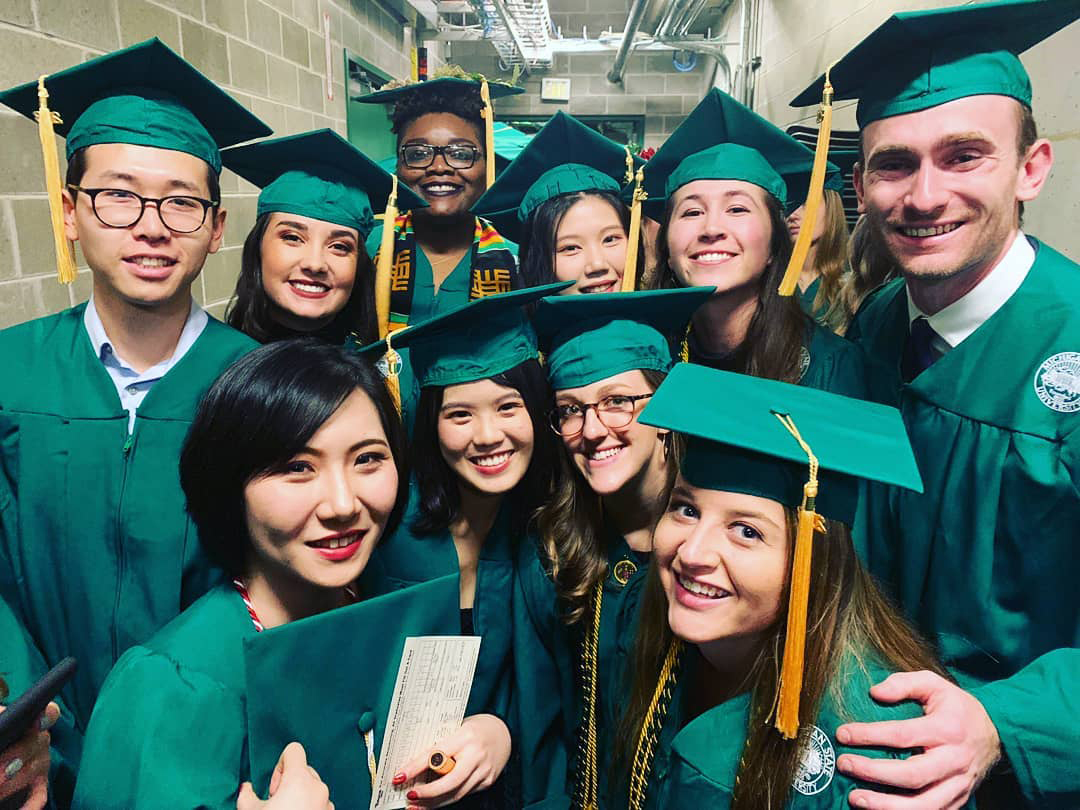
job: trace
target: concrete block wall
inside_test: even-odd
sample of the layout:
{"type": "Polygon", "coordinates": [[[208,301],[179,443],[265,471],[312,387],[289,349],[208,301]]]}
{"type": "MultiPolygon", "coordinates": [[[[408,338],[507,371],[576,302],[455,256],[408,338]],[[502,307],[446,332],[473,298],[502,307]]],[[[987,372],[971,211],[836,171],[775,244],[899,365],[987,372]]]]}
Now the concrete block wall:
{"type": "MultiPolygon", "coordinates": [[[[7,87],[156,35],[226,89],[281,136],[327,126],[345,135],[344,47],[394,76],[404,76],[409,69],[400,26],[368,0],[4,0],[0,5],[0,75],[7,87]],[[332,100],[327,98],[323,14],[330,14],[332,100]]],[[[60,310],[89,297],[91,276],[79,255],[80,274],[71,286],[57,284],[37,132],[32,122],[4,108],[0,110],[0,254],[0,328],[60,310]]],[[[209,258],[192,293],[211,313],[220,318],[235,285],[242,243],[254,220],[257,189],[226,171],[222,178],[224,205],[229,213],[223,249],[209,258]]]]}
{"type": "MultiPolygon", "coordinates": [[[[755,110],[783,128],[794,123],[815,124],[816,109],[793,109],[787,103],[825,69],[828,63],[840,57],[895,12],[957,5],[957,0],[765,0],[762,24],[762,65],[757,75],[755,110]]],[[[1055,152],[1055,164],[1046,187],[1035,201],[1026,205],[1024,231],[1038,237],[1080,262],[1080,232],[1075,225],[1080,219],[1080,139],[1080,62],[1075,58],[1080,45],[1080,20],[1024,53],[1021,58],[1030,74],[1034,92],[1033,107],[1040,134],[1051,139],[1055,152]]],[[[835,128],[856,129],[853,102],[836,102],[834,116],[835,128]]]]}
{"type": "MultiPolygon", "coordinates": [[[[701,99],[709,86],[711,60],[700,57],[692,72],[680,73],[672,66],[672,53],[660,51],[634,52],[628,59],[622,82],[618,85],[608,81],[607,76],[614,59],[614,53],[557,53],[550,70],[533,72],[523,79],[524,94],[500,99],[496,105],[497,116],[522,115],[537,116],[550,115],[560,109],[575,115],[639,115],[645,118],[645,146],[659,146],[701,99]],[[571,82],[571,99],[567,104],[540,101],[541,82],[544,77],[570,78],[571,82]]],[[[491,77],[509,79],[510,73],[499,69],[498,60],[490,44],[483,42],[452,42],[448,60],[491,77]]]]}

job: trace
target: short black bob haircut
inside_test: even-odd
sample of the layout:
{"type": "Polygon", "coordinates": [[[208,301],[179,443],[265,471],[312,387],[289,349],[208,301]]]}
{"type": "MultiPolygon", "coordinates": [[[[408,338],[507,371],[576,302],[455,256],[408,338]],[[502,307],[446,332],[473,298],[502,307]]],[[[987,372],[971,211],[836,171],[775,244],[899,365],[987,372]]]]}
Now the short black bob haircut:
{"type": "Polygon", "coordinates": [[[211,560],[232,576],[244,575],[252,547],[245,520],[244,487],[254,478],[282,466],[298,452],[356,389],[368,394],[378,414],[399,476],[397,501],[383,535],[391,533],[400,520],[408,483],[404,430],[381,375],[366,360],[344,348],[312,338],[300,338],[267,344],[240,358],[218,378],[200,404],[180,456],[180,479],[187,501],[187,509],[199,531],[200,542],[211,560]]]}
{"type": "MultiPolygon", "coordinates": [[[[552,197],[540,204],[529,216],[523,228],[519,246],[520,266],[523,287],[540,286],[558,281],[555,271],[555,250],[558,230],[565,215],[578,202],[588,197],[595,197],[607,203],[615,212],[627,237],[630,229],[630,209],[615,192],[604,190],[593,190],[566,193],[552,197]]],[[[639,289],[640,277],[645,267],[644,240],[639,237],[637,248],[638,257],[635,289],[639,289]]]]}
{"type": "MultiPolygon", "coordinates": [[[[489,379],[500,385],[515,389],[521,394],[533,428],[534,446],[531,461],[525,476],[507,495],[511,500],[511,528],[516,538],[524,533],[533,515],[550,493],[555,462],[555,436],[549,426],[547,415],[554,401],[547,379],[537,360],[531,359],[489,379]]],[[[419,497],[419,514],[409,527],[419,534],[430,534],[446,530],[458,515],[460,500],[458,478],[446,462],[439,447],[438,426],[445,387],[431,386],[422,389],[418,400],[411,449],[411,459],[419,497]]]]}
{"type": "Polygon", "coordinates": [[[407,93],[395,104],[391,117],[391,130],[398,138],[399,146],[401,135],[407,126],[421,116],[430,113],[450,113],[472,124],[476,128],[479,146],[484,149],[484,139],[483,102],[480,96],[479,86],[451,87],[452,88],[435,86],[431,88],[419,88],[414,92],[407,93]]]}

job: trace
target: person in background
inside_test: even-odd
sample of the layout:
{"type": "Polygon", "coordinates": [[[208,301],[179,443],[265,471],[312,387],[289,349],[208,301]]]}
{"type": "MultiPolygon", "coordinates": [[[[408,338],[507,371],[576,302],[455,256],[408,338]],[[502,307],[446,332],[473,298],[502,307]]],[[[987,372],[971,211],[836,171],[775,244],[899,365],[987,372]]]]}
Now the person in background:
{"type": "MultiPolygon", "coordinates": [[[[805,312],[826,328],[842,335],[850,317],[844,306],[842,292],[846,277],[850,273],[849,256],[849,236],[841,193],[845,174],[850,174],[859,153],[852,151],[834,150],[829,153],[829,166],[836,168],[827,175],[809,251],[798,280],[799,300],[805,312]]],[[[806,206],[805,201],[787,216],[787,223],[792,242],[796,239],[802,224],[806,206]]]]}
{"type": "MultiPolygon", "coordinates": [[[[245,239],[240,274],[226,314],[227,323],[262,343],[294,336],[312,335],[338,345],[350,339],[364,346],[378,338],[374,297],[374,267],[363,244],[375,224],[374,214],[383,212],[392,187],[392,177],[338,134],[326,129],[227,149],[222,156],[224,166],[260,188],[256,221],[245,239]]],[[[408,188],[397,189],[398,203],[407,208],[420,208],[424,205],[408,188]]]]}
{"type": "Polygon", "coordinates": [[[726,94],[714,88],[644,167],[650,207],[662,209],[658,239],[659,270],[653,284],[660,288],[712,285],[716,290],[712,298],[697,310],[680,347],[681,359],[717,368],[795,383],[862,398],[868,394],[864,356],[858,348],[815,323],[803,312],[794,296],[782,296],[777,292],[791,253],[791,242],[783,215],[787,185],[776,166],[803,181],[810,172],[813,152],[726,94]]]}
{"type": "Polygon", "coordinates": [[[858,481],[868,478],[918,490],[922,485],[899,413],[890,408],[803,387],[684,364],[671,373],[644,409],[641,421],[685,435],[688,444],[670,500],[654,534],[654,564],[644,585],[639,614],[629,619],[637,630],[617,759],[625,792],[617,806],[631,808],[730,807],[734,810],[777,810],[801,807],[846,810],[854,780],[836,772],[836,755],[844,752],[836,728],[852,715],[885,720],[910,718],[918,708],[877,706],[868,697],[869,684],[893,671],[930,670],[945,674],[928,647],[889,605],[857,558],[849,529],[858,498],[858,481]]]}
{"type": "Polygon", "coordinates": [[[869,294],[898,276],[899,272],[893,260],[880,243],[881,237],[869,225],[867,217],[863,213],[858,219],[852,231],[849,243],[849,260],[851,271],[845,278],[841,290],[841,295],[848,319],[848,326],[855,317],[869,294]]]}
{"type": "MultiPolygon", "coordinates": [[[[126,648],[145,640],[203,594],[220,576],[199,550],[194,527],[186,516],[176,468],[181,446],[202,395],[226,366],[257,344],[207,315],[190,292],[209,254],[219,249],[227,218],[220,201],[220,146],[269,134],[264,124],[155,38],[45,77],[40,81],[51,107],[39,116],[52,122],[54,110],[63,119],[56,129],[66,137],[67,184],[52,176],[58,264],[65,279],[74,268],[67,239],[78,241],[90,270],[91,299],[71,309],[0,331],[0,353],[6,377],[0,395],[0,591],[26,632],[22,639],[0,639],[4,646],[30,642],[39,677],[68,654],[77,658],[80,666],[59,700],[63,716],[51,734],[56,758],[52,794],[61,807],[69,800],[83,732],[106,674],[126,648]]],[[[0,102],[32,118],[39,107],[39,81],[0,93],[0,102]]]]}
{"type": "Polygon", "coordinates": [[[683,332],[695,309],[709,298],[712,288],[548,297],[537,306],[534,319],[555,399],[549,426],[562,440],[554,491],[536,517],[541,546],[521,545],[517,564],[518,596],[529,621],[514,638],[523,759],[531,764],[523,781],[528,803],[569,794],[575,806],[586,806],[609,799],[608,780],[616,723],[623,697],[618,659],[630,642],[616,632],[619,616],[634,609],[631,582],[643,576],[649,565],[652,530],[662,510],[677,467],[678,452],[670,433],[639,424],[636,417],[672,366],[670,338],[683,332]]]}
{"type": "MultiPolygon", "coordinates": [[[[916,626],[932,641],[958,684],[930,672],[896,675],[873,688],[872,697],[887,704],[909,699],[923,705],[924,716],[897,723],[852,723],[838,732],[850,744],[922,751],[901,764],[845,755],[838,766],[862,780],[910,791],[902,798],[862,789],[851,800],[868,809],[955,806],[980,782],[1001,807],[1076,808],[1080,803],[1080,705],[1074,685],[1080,681],[1080,594],[1075,586],[1076,525],[1080,519],[1080,309],[1080,266],[1020,229],[1023,207],[1041,192],[1054,162],[1051,142],[1037,136],[1029,77],[1017,55],[1080,17],[1080,4],[1052,1],[978,4],[893,15],[833,66],[830,76],[837,100],[855,99],[863,152],[854,182],[870,228],[902,275],[867,300],[848,332],[887,373],[891,396],[900,406],[925,485],[924,494],[873,486],[867,499],[864,560],[916,626]]],[[[813,105],[822,97],[823,76],[792,103],[813,105]]]]}
{"type": "Polygon", "coordinates": [[[519,256],[523,286],[532,287],[563,281],[575,282],[563,295],[617,292],[624,289],[624,270],[629,266],[632,273],[631,290],[644,269],[644,250],[640,236],[631,244],[631,209],[619,197],[624,184],[633,181],[634,168],[640,165],[627,150],[560,110],[544,125],[474,206],[474,212],[493,221],[500,232],[519,243],[519,256]],[[570,154],[580,159],[575,162],[566,162],[570,154]]]}

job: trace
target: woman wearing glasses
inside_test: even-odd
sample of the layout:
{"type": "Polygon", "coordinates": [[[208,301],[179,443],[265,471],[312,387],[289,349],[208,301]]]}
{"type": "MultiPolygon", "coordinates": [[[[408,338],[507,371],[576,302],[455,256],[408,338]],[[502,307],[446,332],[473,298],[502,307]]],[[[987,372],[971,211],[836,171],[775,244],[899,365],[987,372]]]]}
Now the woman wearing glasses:
{"type": "MultiPolygon", "coordinates": [[[[262,343],[309,334],[339,345],[351,336],[366,344],[377,337],[373,291],[374,268],[362,244],[375,223],[374,213],[383,211],[393,181],[389,175],[334,131],[326,129],[230,149],[223,154],[224,165],[262,189],[258,199],[256,220],[245,240],[238,283],[226,314],[227,323],[262,343]]],[[[398,202],[419,203],[408,189],[401,189],[398,202]]]]}
{"type": "Polygon", "coordinates": [[[547,298],[538,305],[534,318],[555,400],[549,423],[563,442],[554,493],[537,516],[542,545],[539,557],[529,547],[520,549],[518,568],[521,597],[529,615],[532,637],[523,632],[515,641],[519,675],[533,682],[519,682],[518,697],[522,712],[522,759],[535,764],[525,775],[525,800],[539,801],[569,790],[579,808],[604,802],[612,731],[621,694],[614,677],[619,649],[630,645],[614,633],[618,615],[633,608],[628,584],[647,570],[653,528],[664,507],[678,465],[671,433],[638,423],[637,416],[672,366],[669,338],[684,331],[694,312],[714,291],[710,288],[547,298]],[[558,763],[565,762],[563,747],[569,748],[569,784],[558,763]],[[547,683],[559,683],[559,700],[555,700],[547,683]]]}

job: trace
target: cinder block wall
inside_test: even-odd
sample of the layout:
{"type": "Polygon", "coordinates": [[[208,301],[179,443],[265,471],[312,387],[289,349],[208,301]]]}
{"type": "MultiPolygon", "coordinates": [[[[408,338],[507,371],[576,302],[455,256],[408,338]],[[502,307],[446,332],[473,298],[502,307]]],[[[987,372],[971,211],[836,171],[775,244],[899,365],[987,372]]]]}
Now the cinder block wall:
{"type": "MultiPolygon", "coordinates": [[[[408,69],[400,26],[368,0],[4,0],[0,5],[0,74],[6,87],[157,35],[265,121],[279,136],[327,126],[345,135],[344,47],[368,60],[391,75],[404,76],[408,69]],[[330,14],[332,100],[327,98],[323,14],[330,14]]],[[[89,272],[79,256],[80,272],[74,285],[57,284],[37,132],[32,122],[5,109],[0,110],[0,297],[0,327],[55,312],[89,297],[89,272]]],[[[228,218],[224,248],[209,258],[193,290],[196,299],[219,318],[235,285],[243,240],[254,221],[257,189],[226,171],[221,181],[228,218]]]]}
{"type": "MultiPolygon", "coordinates": [[[[815,109],[798,110],[788,106],[788,102],[816,76],[895,12],[958,5],[956,0],[770,0],[764,4],[762,51],[762,68],[758,71],[755,104],[756,111],[783,127],[796,123],[814,124],[815,109]]],[[[1024,229],[1027,233],[1039,237],[1075,260],[1080,260],[1080,196],[1075,192],[1080,183],[1080,61],[1076,57],[1080,43],[1080,20],[1021,55],[1030,75],[1034,91],[1033,108],[1041,135],[1050,138],[1055,151],[1055,164],[1048,182],[1037,199],[1026,206],[1024,229]]],[[[853,102],[837,102],[833,126],[848,129],[856,128],[853,102]]]]}

